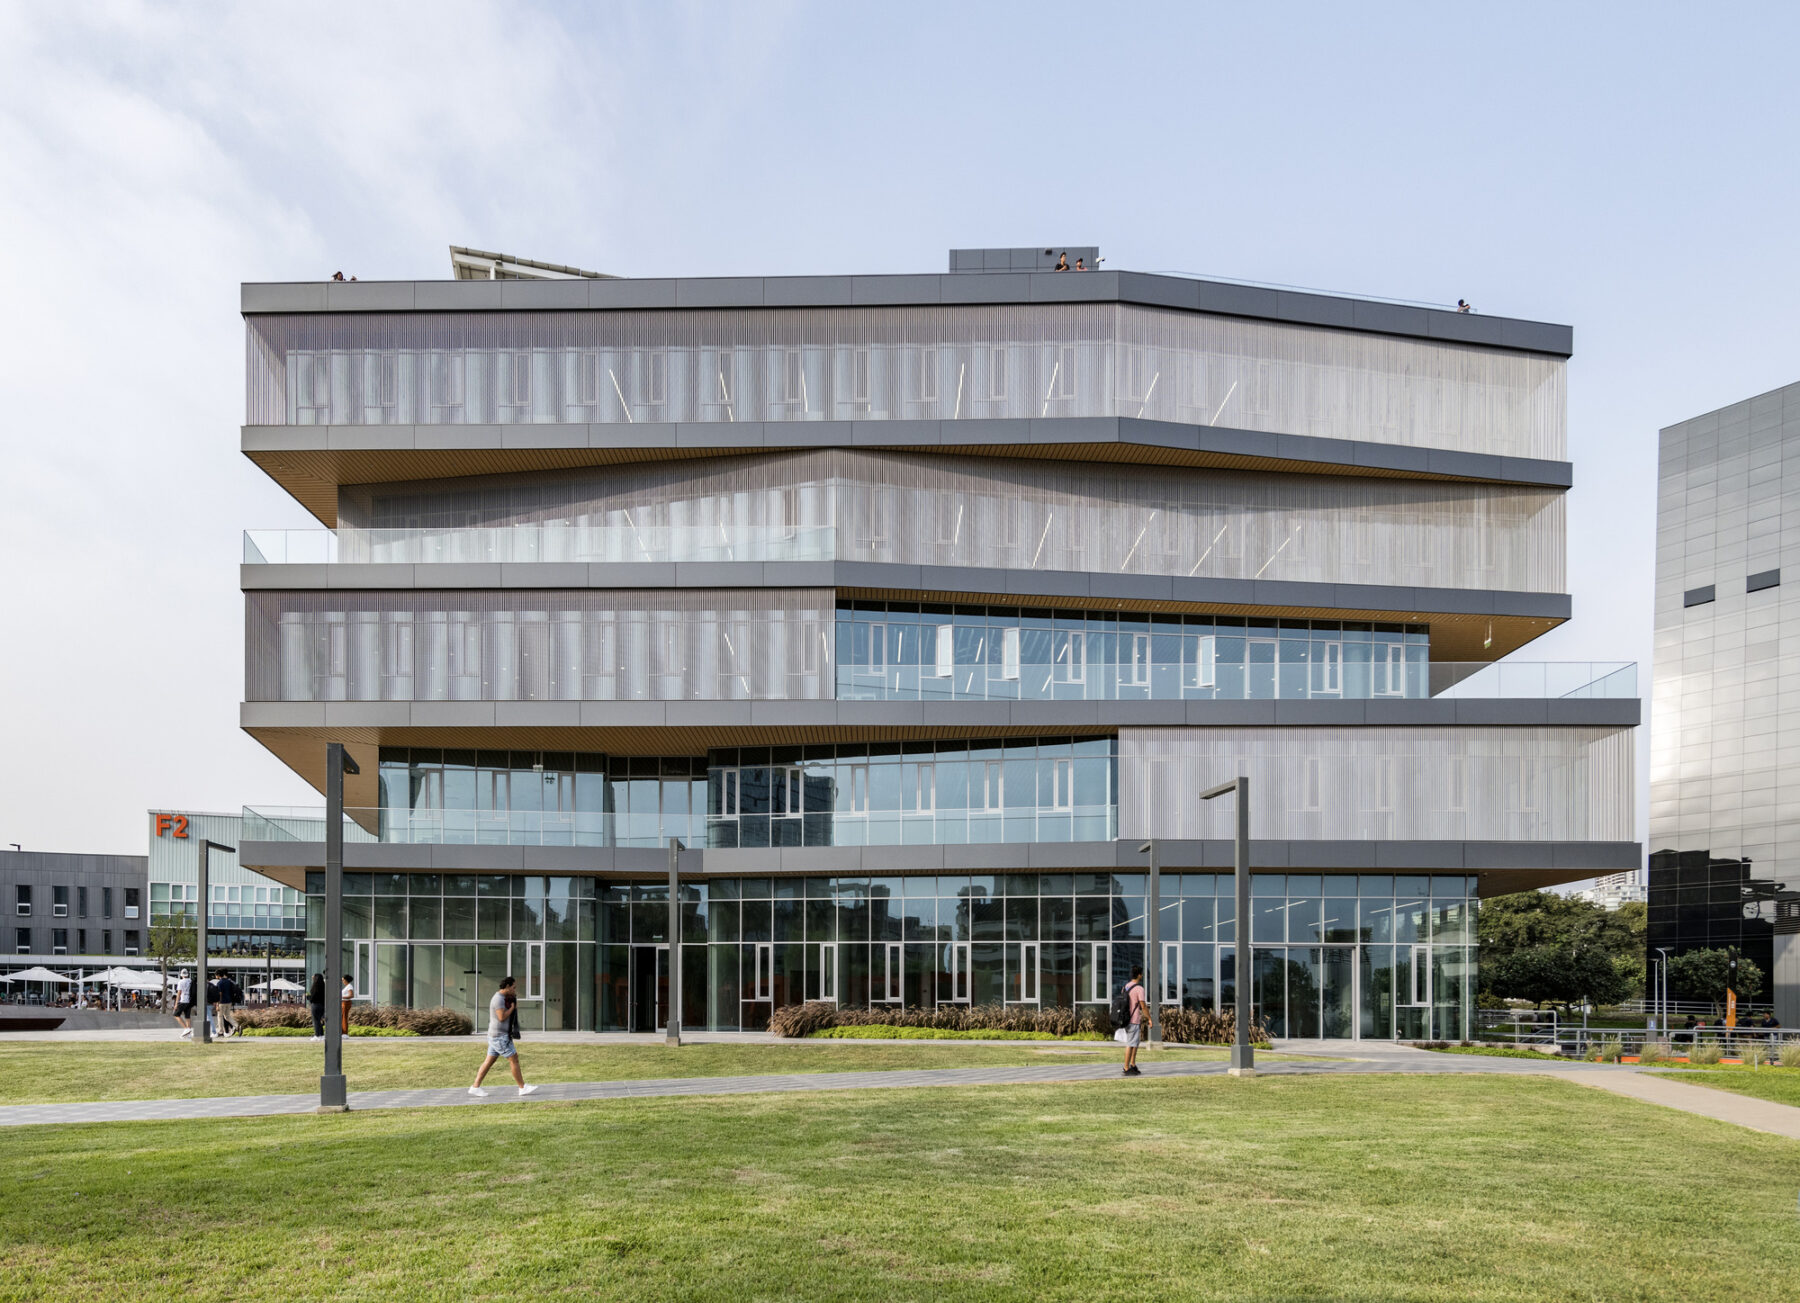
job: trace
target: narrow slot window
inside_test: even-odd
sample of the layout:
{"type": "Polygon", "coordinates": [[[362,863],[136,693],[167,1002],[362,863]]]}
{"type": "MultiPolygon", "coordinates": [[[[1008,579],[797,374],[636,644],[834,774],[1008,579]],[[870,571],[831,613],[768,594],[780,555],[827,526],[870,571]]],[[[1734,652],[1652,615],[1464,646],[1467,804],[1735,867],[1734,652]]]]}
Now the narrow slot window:
{"type": "Polygon", "coordinates": [[[954,626],[949,624],[937,625],[934,654],[934,673],[936,677],[952,677],[955,669],[954,656],[954,626]]]}
{"type": "Polygon", "coordinates": [[[1057,759],[1053,765],[1053,809],[1060,811],[1068,811],[1072,809],[1073,784],[1072,779],[1072,759],[1057,759]]]}
{"type": "Polygon", "coordinates": [[[578,359],[578,401],[585,406],[598,404],[600,395],[599,366],[599,358],[597,353],[581,353],[578,359]]]}
{"type": "Polygon", "coordinates": [[[531,354],[522,352],[511,355],[512,369],[512,404],[518,406],[530,405],[532,399],[531,392],[532,366],[531,368],[531,354]]]}
{"type": "Polygon", "coordinates": [[[917,393],[920,401],[929,402],[937,401],[938,395],[938,365],[936,349],[921,349],[918,354],[917,393]]]}
{"type": "Polygon", "coordinates": [[[1021,631],[1017,626],[1002,630],[1002,652],[1001,679],[1016,680],[1020,678],[1020,661],[1021,631]]]}
{"type": "Polygon", "coordinates": [[[1133,686],[1147,685],[1150,677],[1150,635],[1143,633],[1131,635],[1126,683],[1133,686]]]}
{"type": "Polygon", "coordinates": [[[1212,688],[1216,686],[1216,639],[1213,634],[1183,640],[1190,653],[1187,686],[1195,688],[1212,688]]]}
{"type": "Polygon", "coordinates": [[[1008,356],[1007,349],[996,347],[990,349],[989,376],[990,385],[989,398],[995,400],[1004,400],[1007,396],[1007,382],[1008,356]]]}
{"type": "Polygon", "coordinates": [[[651,352],[647,358],[647,404],[658,405],[665,403],[667,398],[667,354],[662,352],[651,352]]]}
{"type": "Polygon", "coordinates": [[[865,403],[870,400],[870,354],[868,349],[858,349],[851,352],[850,397],[852,402],[865,403]]]}

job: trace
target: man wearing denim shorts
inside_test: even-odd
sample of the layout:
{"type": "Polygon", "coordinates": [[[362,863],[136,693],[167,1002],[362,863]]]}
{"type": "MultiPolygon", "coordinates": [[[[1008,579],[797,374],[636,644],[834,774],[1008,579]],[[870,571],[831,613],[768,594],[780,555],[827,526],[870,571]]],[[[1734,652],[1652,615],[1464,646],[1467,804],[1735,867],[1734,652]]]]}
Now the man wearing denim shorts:
{"type": "Polygon", "coordinates": [[[1140,1076],[1141,1072],[1136,1063],[1138,1053],[1147,1016],[1147,1001],[1143,984],[1143,971],[1141,966],[1133,966],[1131,980],[1126,989],[1129,1006],[1129,1018],[1127,1029],[1125,1068],[1122,1075],[1140,1076]]]}
{"type": "Polygon", "coordinates": [[[488,1029],[488,1053],[469,1091],[472,1096],[485,1097],[487,1092],[481,1088],[482,1081],[497,1059],[507,1059],[521,1096],[532,1094],[538,1087],[525,1084],[516,1047],[507,1030],[516,1005],[515,980],[511,975],[502,978],[498,989],[490,1002],[490,1019],[488,1029]]]}

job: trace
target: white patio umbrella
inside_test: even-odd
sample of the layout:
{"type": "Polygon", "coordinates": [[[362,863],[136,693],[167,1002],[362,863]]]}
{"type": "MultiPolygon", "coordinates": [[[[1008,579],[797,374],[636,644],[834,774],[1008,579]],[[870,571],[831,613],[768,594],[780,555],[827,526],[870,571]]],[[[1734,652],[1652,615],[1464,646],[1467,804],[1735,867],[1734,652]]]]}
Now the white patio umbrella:
{"type": "Polygon", "coordinates": [[[24,970],[10,974],[7,979],[11,981],[45,982],[63,984],[74,984],[76,980],[65,975],[56,973],[41,966],[35,966],[24,970]]]}
{"type": "Polygon", "coordinates": [[[254,984],[249,990],[303,991],[305,987],[282,978],[276,978],[271,982],[254,984]]]}

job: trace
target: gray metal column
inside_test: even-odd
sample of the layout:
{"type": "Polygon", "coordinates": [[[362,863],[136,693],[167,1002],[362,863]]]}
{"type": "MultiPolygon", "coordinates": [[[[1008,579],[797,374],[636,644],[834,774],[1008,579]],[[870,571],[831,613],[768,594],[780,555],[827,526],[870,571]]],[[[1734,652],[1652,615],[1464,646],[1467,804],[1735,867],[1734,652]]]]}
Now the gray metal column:
{"type": "Polygon", "coordinates": [[[680,1045],[681,990],[681,923],[679,869],[679,854],[685,848],[680,839],[670,838],[668,844],[669,916],[669,1007],[666,1029],[665,1044],[676,1047],[680,1045]]]}
{"type": "Polygon", "coordinates": [[[1228,1072],[1232,1075],[1245,1076],[1254,1075],[1254,1052],[1250,1045],[1249,1030],[1253,1014],[1252,988],[1253,976],[1250,937],[1250,904],[1251,886],[1249,852],[1250,793],[1248,776],[1240,776],[1236,781],[1236,831],[1234,853],[1234,887],[1236,922],[1234,929],[1236,940],[1235,1031],[1228,1072]]]}
{"type": "Polygon", "coordinates": [[[1150,1016],[1149,1041],[1152,1046],[1160,1047],[1162,1042],[1160,1010],[1163,995],[1160,926],[1160,843],[1153,839],[1146,843],[1149,854],[1149,865],[1146,898],[1146,960],[1144,964],[1150,1016]]]}
{"type": "Polygon", "coordinates": [[[211,1043],[210,1004],[207,999],[208,966],[209,866],[211,842],[202,839],[198,842],[196,944],[196,965],[193,992],[193,1004],[200,1012],[198,1019],[199,1030],[195,1039],[202,1043],[211,1043]]]}
{"type": "Polygon", "coordinates": [[[343,924],[342,915],[343,883],[343,776],[361,772],[341,743],[332,742],[327,745],[325,855],[325,918],[324,922],[326,1019],[324,1049],[324,1070],[320,1080],[320,1111],[347,1111],[347,1085],[342,1069],[341,1010],[343,924]]]}

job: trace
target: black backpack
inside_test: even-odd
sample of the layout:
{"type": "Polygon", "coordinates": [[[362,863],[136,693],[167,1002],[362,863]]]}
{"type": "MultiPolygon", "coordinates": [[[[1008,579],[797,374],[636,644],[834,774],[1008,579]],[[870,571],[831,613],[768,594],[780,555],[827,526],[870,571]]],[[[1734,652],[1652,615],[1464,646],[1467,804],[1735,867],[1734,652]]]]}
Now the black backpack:
{"type": "Polygon", "coordinates": [[[1130,989],[1136,984],[1135,979],[1122,985],[1114,994],[1111,1011],[1111,1018],[1115,1026],[1123,1026],[1128,1023],[1131,1011],[1130,989]]]}

